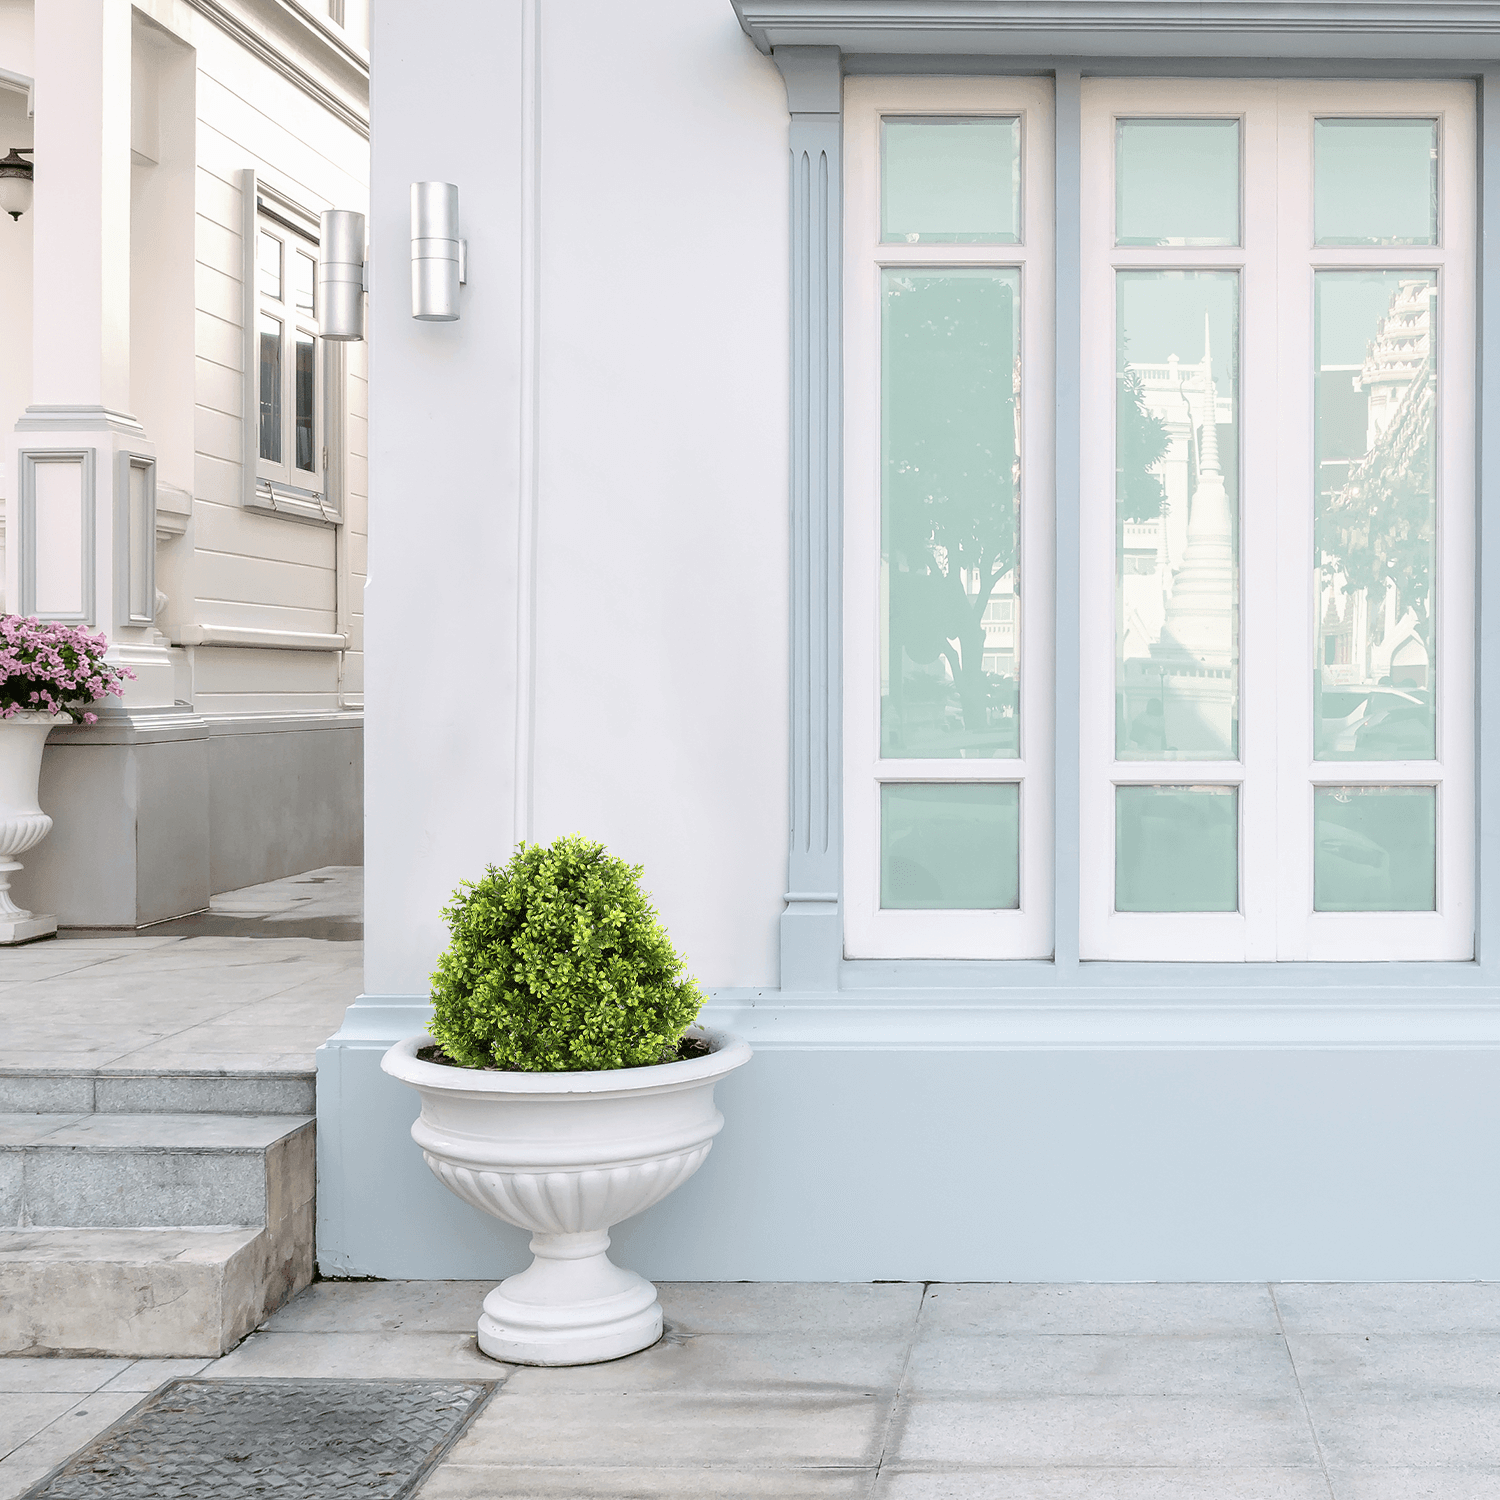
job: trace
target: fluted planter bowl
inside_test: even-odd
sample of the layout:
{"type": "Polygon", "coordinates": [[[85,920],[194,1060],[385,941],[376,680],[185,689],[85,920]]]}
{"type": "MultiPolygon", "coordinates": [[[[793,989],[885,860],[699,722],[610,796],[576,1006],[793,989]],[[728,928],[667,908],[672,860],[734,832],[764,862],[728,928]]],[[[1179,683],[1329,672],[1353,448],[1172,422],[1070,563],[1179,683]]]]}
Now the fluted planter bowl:
{"type": "Polygon", "coordinates": [[[39,777],[45,741],[53,726],[72,723],[70,715],[26,710],[0,722],[0,944],[23,942],[56,932],[56,917],[39,915],[18,906],[10,892],[11,877],[23,868],[17,856],[30,850],[43,840],[52,827],[52,818],[40,808],[38,797],[39,777]]]}
{"type": "Polygon", "coordinates": [[[479,1349],[499,1361],[539,1365],[576,1365],[615,1359],[651,1345],[662,1333],[662,1313],[653,1284],[608,1259],[609,1228],[659,1202],[699,1169],[724,1121],[713,1100],[716,1082],[751,1058],[749,1045],[725,1032],[695,1029],[688,1034],[708,1041],[713,1050],[703,1057],[647,1067],[605,1071],[536,1073],[477,1070],[424,1061],[415,1054],[434,1043],[425,1033],[398,1042],[383,1055],[382,1070],[418,1091],[422,1110],[411,1131],[433,1173],[463,1201],[531,1233],[532,1265],[502,1282],[486,1296],[478,1323],[479,1349]]]}

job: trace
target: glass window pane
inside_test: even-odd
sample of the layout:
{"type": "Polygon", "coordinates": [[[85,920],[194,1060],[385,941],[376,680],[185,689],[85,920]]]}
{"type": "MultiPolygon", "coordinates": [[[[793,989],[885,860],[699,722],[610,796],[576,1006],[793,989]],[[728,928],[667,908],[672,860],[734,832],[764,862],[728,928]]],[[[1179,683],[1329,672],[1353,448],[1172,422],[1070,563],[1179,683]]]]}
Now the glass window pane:
{"type": "Polygon", "coordinates": [[[296,450],[295,465],[298,470],[316,472],[317,466],[315,450],[315,341],[314,336],[298,328],[295,337],[295,440],[296,450]]]}
{"type": "Polygon", "coordinates": [[[261,294],[275,300],[282,300],[282,245],[280,239],[262,231],[258,238],[259,289],[261,294]]]}
{"type": "Polygon", "coordinates": [[[1436,877],[1436,791],[1431,787],[1315,787],[1315,911],[1435,911],[1436,877]]]}
{"type": "Polygon", "coordinates": [[[313,258],[299,251],[292,258],[292,291],[296,313],[311,318],[315,312],[315,262],[313,258]]]}
{"type": "Polygon", "coordinates": [[[1125,271],[1117,273],[1116,759],[1235,759],[1238,754],[1238,277],[1236,272],[1125,271]]]}
{"type": "Polygon", "coordinates": [[[883,785],[881,907],[887,909],[1016,909],[1019,905],[1019,786],[1015,784],[962,785],[946,784],[883,785]]]}
{"type": "Polygon", "coordinates": [[[1437,420],[1435,345],[1437,289],[1432,272],[1315,272],[1315,400],[1316,524],[1315,755],[1320,760],[1427,760],[1435,757],[1435,440],[1437,420]]]}
{"type": "Polygon", "coordinates": [[[259,454],[262,459],[278,464],[282,462],[282,323],[278,320],[262,314],[259,324],[260,401],[259,454]]]}
{"type": "Polygon", "coordinates": [[[883,272],[881,657],[882,749],[883,757],[1016,757],[1019,753],[1019,395],[1018,342],[1019,270],[958,269],[883,272]]]}
{"type": "Polygon", "coordinates": [[[1116,791],[1116,910],[1123,912],[1235,912],[1238,908],[1238,823],[1237,790],[1232,787],[1200,786],[1117,786],[1116,791]]]}
{"type": "Polygon", "coordinates": [[[882,128],[882,239],[887,242],[954,242],[1019,243],[1020,234],[1020,119],[1016,118],[885,119],[882,128]]]}
{"type": "Polygon", "coordinates": [[[1239,120],[1119,119],[1116,126],[1116,234],[1120,245],[1167,245],[1190,246],[1236,245],[1240,243],[1240,127],[1239,120]]]}
{"type": "Polygon", "coordinates": [[[1438,125],[1434,119],[1322,119],[1315,122],[1315,237],[1318,245],[1417,245],[1438,243],[1438,125]]]}

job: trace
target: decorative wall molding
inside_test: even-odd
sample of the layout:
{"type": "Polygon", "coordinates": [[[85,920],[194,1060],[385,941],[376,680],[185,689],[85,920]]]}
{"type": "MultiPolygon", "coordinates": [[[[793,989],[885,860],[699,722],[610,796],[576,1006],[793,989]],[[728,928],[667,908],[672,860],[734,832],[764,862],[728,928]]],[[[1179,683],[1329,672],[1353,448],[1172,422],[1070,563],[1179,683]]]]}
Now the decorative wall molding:
{"type": "Polygon", "coordinates": [[[45,619],[92,626],[95,622],[95,522],[97,450],[92,447],[17,450],[18,475],[20,568],[19,573],[19,613],[45,619]],[[50,609],[39,597],[37,562],[37,484],[39,468],[56,465],[78,469],[79,534],[79,608],[71,610],[50,609]]]}
{"type": "Polygon", "coordinates": [[[34,81],[31,77],[0,67],[0,89],[22,93],[27,97],[27,116],[34,115],[34,81]]]}
{"type": "Polygon", "coordinates": [[[256,177],[256,201],[258,210],[275,219],[296,232],[308,236],[316,243],[320,239],[321,227],[319,212],[309,208],[288,193],[274,186],[263,177],[256,177]]]}
{"type": "Polygon", "coordinates": [[[842,127],[840,59],[835,48],[780,49],[775,56],[786,82],[791,120],[791,221],[790,654],[790,842],[786,907],[781,919],[781,977],[784,987],[836,989],[842,940],[839,900],[841,851],[841,631],[842,265],[842,127]]]}
{"type": "Polygon", "coordinates": [[[172,644],[197,647],[243,647],[269,649],[309,651],[342,651],[348,647],[348,637],[342,634],[309,632],[200,624],[181,625],[173,634],[172,644]]]}
{"type": "Polygon", "coordinates": [[[1151,55],[1158,45],[1176,56],[1193,49],[1203,55],[1234,54],[1343,57],[1426,56],[1479,60],[1500,57],[1500,4],[1493,0],[1220,0],[732,0],[743,28],[763,53],[789,46],[833,45],[847,52],[926,52],[1085,55],[1151,55]]]}
{"type": "Polygon", "coordinates": [[[156,619],[156,574],[155,561],[157,525],[156,458],[146,455],[120,451],[116,456],[117,468],[113,543],[115,558],[115,626],[126,628],[150,627],[156,619]],[[136,475],[142,488],[143,522],[137,530],[133,510],[136,475]]]}
{"type": "Polygon", "coordinates": [[[300,8],[279,0],[186,0],[187,4],[365,138],[369,138],[369,59],[328,29],[315,24],[300,8]]]}
{"type": "Polygon", "coordinates": [[[210,737],[219,737],[252,734],[293,734],[362,728],[364,720],[362,711],[339,710],[307,711],[300,710],[270,713],[209,713],[204,715],[210,737]]]}
{"type": "Polygon", "coordinates": [[[144,428],[132,414],[96,405],[56,405],[52,406],[28,406],[16,425],[17,432],[49,432],[56,433],[111,432],[134,438],[144,438],[144,428]]]}
{"type": "Polygon", "coordinates": [[[191,519],[193,500],[189,493],[177,487],[158,481],[156,488],[156,511],[155,530],[158,543],[168,541],[185,534],[191,519]]]}
{"type": "Polygon", "coordinates": [[[124,711],[100,718],[95,725],[65,724],[54,727],[48,744],[68,743],[110,745],[171,742],[252,734],[297,734],[362,728],[363,714],[349,711],[202,714],[185,705],[172,708],[124,711]]]}

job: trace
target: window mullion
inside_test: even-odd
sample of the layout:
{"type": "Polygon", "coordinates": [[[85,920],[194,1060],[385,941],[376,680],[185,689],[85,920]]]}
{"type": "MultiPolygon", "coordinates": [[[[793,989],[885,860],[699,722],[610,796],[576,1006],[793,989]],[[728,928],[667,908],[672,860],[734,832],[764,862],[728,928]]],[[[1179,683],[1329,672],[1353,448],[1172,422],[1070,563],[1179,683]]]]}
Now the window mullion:
{"type": "Polygon", "coordinates": [[[1056,75],[1054,192],[1056,208],[1055,255],[1055,489],[1053,853],[1054,865],[1054,960],[1060,974],[1075,971],[1080,957],[1081,848],[1080,757],[1082,673],[1081,668],[1081,486],[1083,349],[1082,334],[1082,120],[1081,75],[1077,68],[1059,68],[1056,75]]]}

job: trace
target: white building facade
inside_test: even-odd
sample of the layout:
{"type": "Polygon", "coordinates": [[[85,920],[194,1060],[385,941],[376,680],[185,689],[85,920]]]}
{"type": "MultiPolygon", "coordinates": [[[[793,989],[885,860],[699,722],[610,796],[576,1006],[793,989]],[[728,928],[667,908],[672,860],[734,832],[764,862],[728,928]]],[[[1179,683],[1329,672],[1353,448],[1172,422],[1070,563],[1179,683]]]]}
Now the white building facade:
{"type": "Polygon", "coordinates": [[[0,0],[0,141],[31,154],[34,203],[0,225],[0,426],[4,431],[5,609],[102,630],[134,679],[97,724],[52,731],[40,791],[55,826],[15,884],[20,900],[69,926],[133,928],[203,908],[214,892],[361,857],[362,611],[367,490],[364,347],[320,337],[316,288],[321,210],[365,207],[368,157],[368,35],[364,0],[204,0],[0,0]]]}
{"type": "Polygon", "coordinates": [[[1500,448],[1500,5],[1222,0],[653,0],[643,7],[519,0],[461,7],[463,44],[411,6],[376,12],[370,282],[372,447],[366,992],[319,1055],[319,1259],[325,1275],[488,1277],[525,1263],[523,1239],[460,1204],[430,1176],[407,1135],[415,1107],[378,1068],[385,1047],[423,1027],[448,893],[526,840],[583,831],[635,863],[710,999],[705,1017],[750,1039],[757,1056],[719,1090],[727,1125],[693,1182],[615,1236],[624,1260],[651,1277],[751,1279],[1438,1279],[1500,1276],[1500,1208],[1486,1186],[1500,1164],[1500,908],[1494,779],[1500,688],[1483,605],[1500,587],[1493,453],[1500,448]],[[469,264],[457,322],[415,321],[407,295],[412,183],[456,183],[469,264]]]}

